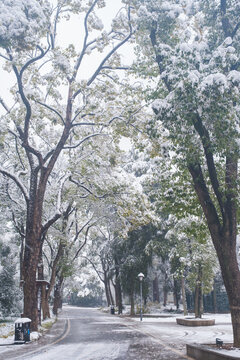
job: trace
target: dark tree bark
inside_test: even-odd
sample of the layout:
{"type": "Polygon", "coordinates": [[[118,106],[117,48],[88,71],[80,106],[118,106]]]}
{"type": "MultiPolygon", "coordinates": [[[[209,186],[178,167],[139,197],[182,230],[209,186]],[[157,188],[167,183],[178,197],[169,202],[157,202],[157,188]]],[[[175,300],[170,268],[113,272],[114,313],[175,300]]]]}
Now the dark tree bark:
{"type": "Polygon", "coordinates": [[[202,283],[202,271],[201,266],[199,263],[198,274],[195,289],[195,300],[194,304],[195,318],[200,318],[202,317],[203,309],[203,302],[202,283]]]}
{"type": "Polygon", "coordinates": [[[155,302],[159,303],[160,301],[159,291],[158,278],[156,275],[153,281],[153,302],[155,302]]]}
{"type": "MultiPolygon", "coordinates": [[[[227,156],[225,172],[226,190],[226,200],[223,202],[221,194],[219,192],[219,187],[215,184],[213,187],[219,198],[219,203],[222,215],[221,219],[214,205],[205,182],[201,168],[199,164],[189,165],[189,170],[193,178],[194,186],[205,215],[213,243],[217,253],[224,283],[228,296],[232,320],[234,339],[234,346],[240,346],[240,275],[237,258],[236,247],[236,243],[237,225],[236,221],[237,211],[236,194],[237,174],[237,160],[233,153],[232,156],[227,156]]],[[[213,173],[212,177],[217,182],[215,177],[216,173],[214,163],[209,161],[208,165],[210,174],[213,173]]]]}
{"type": "Polygon", "coordinates": [[[121,283],[120,279],[119,266],[115,258],[115,269],[116,283],[115,287],[116,299],[116,304],[118,307],[118,314],[122,314],[122,290],[121,283]]]}
{"type": "Polygon", "coordinates": [[[130,295],[130,307],[131,305],[130,310],[130,315],[133,316],[135,315],[135,307],[134,294],[134,290],[135,289],[131,288],[130,295]]]}
{"type": "Polygon", "coordinates": [[[177,279],[174,279],[174,297],[176,309],[179,309],[180,291],[178,290],[180,290],[179,283],[177,279]]]}
{"type": "Polygon", "coordinates": [[[186,297],[185,284],[185,280],[184,275],[181,279],[181,283],[182,297],[183,311],[184,309],[184,316],[188,315],[187,314],[187,308],[186,297]]]}
{"type": "Polygon", "coordinates": [[[53,307],[53,313],[54,315],[58,315],[58,309],[61,309],[62,307],[62,290],[63,278],[61,275],[60,277],[57,282],[57,283],[54,288],[54,292],[53,307]]]}
{"type": "Polygon", "coordinates": [[[216,281],[214,280],[212,295],[213,309],[214,313],[217,313],[217,304],[216,289],[216,281]]]}

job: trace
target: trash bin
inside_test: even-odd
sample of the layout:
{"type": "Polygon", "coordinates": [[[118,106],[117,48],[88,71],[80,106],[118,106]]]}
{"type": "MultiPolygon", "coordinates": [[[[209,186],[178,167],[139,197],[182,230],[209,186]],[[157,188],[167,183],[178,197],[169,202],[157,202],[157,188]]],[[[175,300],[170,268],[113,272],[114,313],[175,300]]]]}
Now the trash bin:
{"type": "Polygon", "coordinates": [[[114,305],[111,305],[110,308],[110,312],[113,316],[115,314],[115,310],[114,305]]]}
{"type": "Polygon", "coordinates": [[[31,319],[27,318],[18,318],[15,322],[15,334],[14,343],[19,344],[20,344],[31,341],[30,340],[30,327],[31,319]]]}

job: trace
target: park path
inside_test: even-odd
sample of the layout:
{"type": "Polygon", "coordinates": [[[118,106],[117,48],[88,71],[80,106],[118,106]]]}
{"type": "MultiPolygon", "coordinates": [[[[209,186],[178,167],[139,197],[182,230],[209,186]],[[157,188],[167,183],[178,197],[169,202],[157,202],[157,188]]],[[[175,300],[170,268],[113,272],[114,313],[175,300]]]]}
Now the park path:
{"type": "Polygon", "coordinates": [[[43,337],[40,341],[22,345],[17,345],[6,348],[6,351],[0,353],[0,359],[29,360],[139,360],[179,360],[190,359],[186,354],[186,342],[198,342],[200,339],[214,342],[216,337],[223,337],[224,341],[231,336],[231,324],[227,322],[219,323],[213,327],[195,328],[177,325],[174,317],[170,317],[155,319],[145,319],[141,322],[137,319],[131,319],[103,313],[95,309],[90,308],[64,307],[57,322],[48,334],[43,337]]]}

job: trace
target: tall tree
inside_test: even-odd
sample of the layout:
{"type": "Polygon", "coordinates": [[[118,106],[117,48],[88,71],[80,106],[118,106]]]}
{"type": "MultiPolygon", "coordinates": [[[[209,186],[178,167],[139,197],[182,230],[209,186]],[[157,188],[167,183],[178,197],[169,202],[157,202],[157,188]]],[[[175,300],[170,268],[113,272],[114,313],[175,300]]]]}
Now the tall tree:
{"type": "MultiPolygon", "coordinates": [[[[32,330],[37,330],[38,323],[36,277],[38,261],[44,235],[52,224],[61,216],[60,201],[56,205],[57,211],[43,223],[44,206],[50,178],[54,179],[57,175],[54,171],[57,162],[61,160],[61,154],[77,147],[83,148],[86,141],[97,136],[103,136],[111,118],[103,116],[107,113],[113,115],[112,95],[117,79],[115,72],[120,68],[118,49],[130,39],[133,31],[130,22],[130,7],[126,5],[118,15],[118,20],[113,21],[109,31],[104,29],[103,23],[96,13],[106,6],[103,0],[97,0],[77,2],[73,1],[34,1],[23,0],[13,3],[3,0],[0,5],[1,22],[0,43],[2,50],[0,57],[6,70],[12,72],[16,82],[11,91],[13,95],[11,108],[2,98],[0,104],[6,112],[1,118],[3,133],[1,143],[5,151],[10,153],[8,143],[15,143],[15,156],[6,157],[0,170],[1,174],[12,180],[21,192],[26,208],[25,243],[23,265],[24,295],[24,315],[32,320],[31,325],[32,330]],[[82,42],[74,47],[71,36],[67,47],[61,46],[57,36],[60,31],[60,24],[71,18],[72,15],[78,15],[80,37],[83,33],[82,42]],[[97,54],[101,54],[98,63],[92,71],[86,73],[84,62],[88,56],[97,54]],[[109,111],[106,110],[102,92],[109,103],[109,111]],[[85,77],[79,78],[85,71],[85,77]],[[14,13],[14,17],[8,15],[14,13]]],[[[63,177],[58,188],[64,187],[63,177]]],[[[56,199],[61,200],[60,192],[56,199]]]]}
{"type": "Polygon", "coordinates": [[[149,50],[157,66],[159,77],[159,86],[154,98],[158,98],[152,106],[157,116],[151,125],[156,139],[162,126],[168,131],[176,153],[178,165],[187,168],[192,178],[192,182],[204,214],[219,261],[226,290],[228,295],[232,319],[234,346],[240,346],[240,273],[237,259],[236,246],[238,206],[238,194],[239,130],[240,50],[239,42],[240,32],[239,12],[240,12],[239,2],[230,0],[206,1],[179,2],[149,1],[136,1],[142,29],[148,29],[148,38],[144,37],[145,45],[151,41],[153,51],[149,50]]]}

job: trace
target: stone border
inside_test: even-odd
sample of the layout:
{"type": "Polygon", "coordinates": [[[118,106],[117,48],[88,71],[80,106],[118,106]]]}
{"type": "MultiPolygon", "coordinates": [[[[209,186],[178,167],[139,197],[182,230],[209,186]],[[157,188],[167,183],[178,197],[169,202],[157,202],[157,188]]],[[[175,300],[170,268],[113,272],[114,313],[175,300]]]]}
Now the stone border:
{"type": "Polygon", "coordinates": [[[187,326],[193,326],[191,327],[200,326],[210,326],[215,325],[215,319],[204,319],[186,318],[176,318],[176,320],[177,324],[187,326]]]}
{"type": "Polygon", "coordinates": [[[187,355],[197,360],[216,360],[233,359],[237,360],[236,356],[232,356],[225,353],[226,354],[221,354],[221,353],[210,348],[209,345],[198,345],[188,344],[186,345],[187,351],[187,355]]]}

